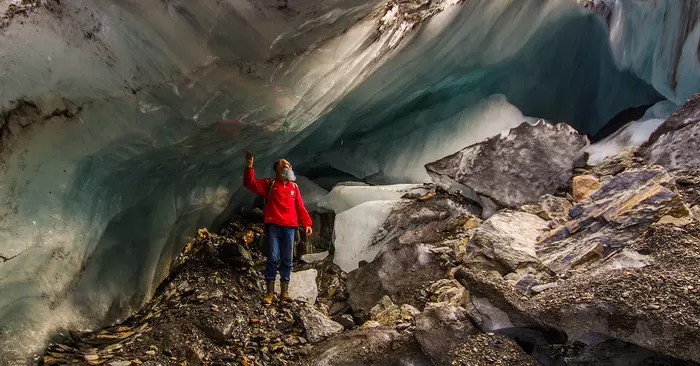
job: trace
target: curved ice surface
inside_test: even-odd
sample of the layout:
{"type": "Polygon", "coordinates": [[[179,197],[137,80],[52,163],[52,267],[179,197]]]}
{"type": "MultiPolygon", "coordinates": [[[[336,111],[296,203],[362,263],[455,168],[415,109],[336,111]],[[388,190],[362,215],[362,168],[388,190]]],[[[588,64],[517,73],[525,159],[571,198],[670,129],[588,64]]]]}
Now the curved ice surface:
{"type": "Polygon", "coordinates": [[[590,154],[587,164],[594,165],[600,164],[607,156],[613,156],[626,149],[632,147],[637,147],[646,142],[654,131],[676,110],[681,107],[670,101],[664,101],[658,103],[649,109],[642,118],[637,121],[633,121],[624,126],[614,133],[603,140],[589,146],[586,151],[590,154]]]}
{"type": "MultiPolygon", "coordinates": [[[[149,298],[186,240],[199,226],[215,227],[229,218],[236,205],[253,197],[240,188],[243,151],[256,153],[258,167],[269,167],[273,159],[288,155],[301,175],[306,167],[335,167],[375,182],[422,181],[420,163],[507,128],[525,115],[569,122],[583,131],[594,132],[620,110],[661,100],[657,92],[630,72],[620,71],[609,45],[607,24],[570,0],[432,1],[429,9],[407,2],[388,5],[368,0],[289,1],[290,9],[279,9],[277,0],[174,1],[41,0],[42,7],[0,29],[0,198],[0,353],[6,360],[19,362],[42,345],[50,334],[61,328],[90,328],[125,317],[149,298]],[[419,20],[437,11],[430,21],[419,20]]],[[[685,55],[681,70],[695,70],[685,55]]],[[[634,42],[621,42],[622,46],[637,49],[634,42]]],[[[0,13],[9,2],[0,0],[0,13]]]]}
{"type": "Polygon", "coordinates": [[[363,203],[371,201],[390,201],[397,200],[409,193],[414,193],[422,195],[429,191],[420,184],[395,184],[397,185],[377,186],[336,186],[328,195],[321,198],[317,203],[319,207],[331,210],[338,214],[348,210],[363,203]]]}
{"type": "Polygon", "coordinates": [[[700,62],[698,51],[700,44],[700,2],[693,0],[615,0],[614,8],[610,28],[610,40],[616,61],[621,68],[631,70],[637,75],[651,84],[668,99],[678,104],[683,104],[687,98],[700,90],[700,62]]]}

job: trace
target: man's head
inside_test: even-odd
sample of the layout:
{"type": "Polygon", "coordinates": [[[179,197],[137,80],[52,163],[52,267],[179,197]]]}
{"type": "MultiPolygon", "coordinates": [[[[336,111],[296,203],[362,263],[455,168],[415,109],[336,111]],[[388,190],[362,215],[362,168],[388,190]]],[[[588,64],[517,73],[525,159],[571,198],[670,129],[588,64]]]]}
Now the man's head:
{"type": "Polygon", "coordinates": [[[284,173],[285,169],[289,168],[291,169],[292,167],[290,163],[285,159],[281,159],[279,160],[274,162],[273,167],[276,177],[281,178],[288,179],[284,177],[284,173]]]}

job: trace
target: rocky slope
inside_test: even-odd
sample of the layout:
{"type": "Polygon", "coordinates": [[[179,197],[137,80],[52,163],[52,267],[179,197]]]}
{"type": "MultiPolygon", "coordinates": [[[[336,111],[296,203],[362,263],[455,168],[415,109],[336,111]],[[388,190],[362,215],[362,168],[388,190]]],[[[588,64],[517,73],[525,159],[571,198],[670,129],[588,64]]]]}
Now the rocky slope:
{"type": "Polygon", "coordinates": [[[89,334],[72,333],[51,346],[37,361],[44,364],[164,365],[168,364],[271,365],[697,365],[700,360],[700,214],[698,167],[700,159],[684,147],[698,146],[698,94],[659,128],[648,143],[636,150],[628,150],[595,166],[586,166],[579,153],[587,144],[586,138],[562,125],[526,124],[426,166],[437,181],[433,191],[398,205],[373,237],[385,245],[374,260],[347,274],[333,263],[333,253],[304,256],[292,278],[295,302],[261,306],[263,284],[260,269],[263,259],[256,249],[261,234],[260,224],[235,221],[218,236],[202,229],[175,263],[175,269],[146,307],[123,323],[89,334]],[[512,136],[533,136],[533,143],[513,143],[512,136]],[[526,161],[535,156],[540,160],[534,165],[526,161]]]}

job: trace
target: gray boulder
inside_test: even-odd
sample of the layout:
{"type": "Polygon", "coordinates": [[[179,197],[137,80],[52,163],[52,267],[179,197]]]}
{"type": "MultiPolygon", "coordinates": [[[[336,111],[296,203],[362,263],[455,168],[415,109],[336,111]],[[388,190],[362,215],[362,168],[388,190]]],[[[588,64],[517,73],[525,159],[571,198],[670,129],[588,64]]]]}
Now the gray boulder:
{"type": "Polygon", "coordinates": [[[497,207],[517,208],[523,205],[537,202],[540,196],[554,192],[569,181],[572,175],[572,168],[583,163],[584,149],[588,144],[588,139],[566,124],[554,125],[541,121],[534,125],[524,123],[509,131],[468,147],[452,155],[426,165],[426,169],[436,183],[444,185],[448,180],[465,186],[469,192],[462,192],[475,199],[484,207],[489,207],[493,203],[497,207]]]}
{"type": "Polygon", "coordinates": [[[650,137],[647,143],[639,149],[641,154],[647,159],[649,163],[661,165],[670,171],[681,169],[700,169],[700,128],[700,94],[695,94],[687,101],[683,107],[671,115],[650,137]]]}
{"type": "Polygon", "coordinates": [[[474,205],[465,205],[454,200],[451,196],[439,194],[435,197],[427,201],[414,200],[392,212],[384,223],[380,235],[376,234],[372,245],[385,245],[384,251],[371,262],[349,273],[347,278],[348,302],[352,307],[356,316],[363,320],[369,320],[369,312],[384,296],[388,296],[397,304],[408,304],[422,310],[423,304],[419,298],[420,291],[432,282],[446,277],[446,269],[441,266],[437,259],[438,255],[431,250],[445,241],[450,235],[448,228],[456,218],[470,215],[474,205]]]}
{"type": "Polygon", "coordinates": [[[329,337],[340,333],[344,330],[344,326],[330,319],[325,315],[316,309],[309,307],[302,307],[299,311],[299,317],[303,326],[306,331],[306,337],[311,342],[319,342],[329,337]]]}
{"type": "Polygon", "coordinates": [[[378,327],[365,327],[346,332],[315,345],[306,357],[298,364],[318,366],[356,366],[360,365],[367,366],[401,365],[432,366],[432,361],[424,354],[412,333],[396,331],[394,326],[380,326],[378,327]]]}
{"type": "Polygon", "coordinates": [[[548,222],[533,214],[506,210],[493,215],[479,227],[468,245],[465,263],[480,261],[497,270],[503,274],[512,272],[519,268],[538,263],[536,248],[538,237],[548,229],[548,222]]]}
{"type": "Polygon", "coordinates": [[[416,329],[415,336],[425,353],[434,361],[438,364],[449,364],[448,355],[449,351],[462,344],[467,336],[477,331],[475,327],[470,320],[467,312],[464,308],[443,303],[430,303],[421,314],[416,317],[416,329]]]}

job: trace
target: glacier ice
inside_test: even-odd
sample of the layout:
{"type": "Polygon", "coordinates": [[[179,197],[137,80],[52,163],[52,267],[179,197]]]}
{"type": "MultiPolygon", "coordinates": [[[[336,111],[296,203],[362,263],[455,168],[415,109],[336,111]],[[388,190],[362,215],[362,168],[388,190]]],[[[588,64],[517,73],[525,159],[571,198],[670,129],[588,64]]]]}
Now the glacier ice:
{"type": "Polygon", "coordinates": [[[358,268],[360,261],[371,261],[386,247],[381,239],[380,231],[385,221],[393,210],[397,208],[408,200],[375,200],[362,203],[350,209],[344,211],[336,215],[334,227],[334,261],[343,271],[348,272],[358,268]]]}
{"type": "Polygon", "coordinates": [[[373,186],[347,186],[341,185],[337,186],[327,195],[321,198],[318,202],[317,206],[334,211],[337,215],[361,204],[370,201],[390,201],[397,200],[406,194],[410,193],[414,193],[422,195],[430,191],[421,184],[395,184],[397,185],[373,186]]]}
{"type": "Polygon", "coordinates": [[[599,165],[607,156],[613,156],[626,149],[632,147],[638,147],[647,141],[651,135],[679,106],[670,101],[664,101],[658,103],[649,109],[640,120],[631,122],[604,139],[596,143],[589,146],[586,151],[590,154],[587,164],[594,165],[599,165]]]}
{"type": "Polygon", "coordinates": [[[302,194],[303,199],[306,207],[309,212],[316,211],[322,211],[323,209],[319,204],[320,200],[327,196],[329,192],[324,189],[314,182],[306,177],[302,176],[297,176],[295,183],[297,183],[302,194]]]}
{"type": "MultiPolygon", "coordinates": [[[[569,0],[433,1],[426,13],[442,10],[426,21],[402,8],[380,24],[390,7],[368,0],[290,2],[292,12],[282,12],[267,1],[67,1],[45,0],[52,10],[36,10],[0,29],[0,128],[0,315],[0,353],[8,360],[24,359],[59,329],[89,329],[124,318],[148,299],[189,236],[199,227],[216,228],[229,218],[236,205],[252,198],[241,188],[242,152],[252,150],[259,166],[269,166],[273,160],[287,155],[302,175],[304,167],[329,166],[372,182],[400,183],[424,181],[421,163],[480,138],[498,133],[529,116],[569,122],[584,132],[595,132],[614,114],[628,107],[654,103],[665,97],[674,102],[695,86],[697,67],[689,52],[681,53],[677,75],[682,76],[675,90],[664,90],[671,51],[659,50],[657,59],[644,52],[658,34],[660,8],[665,6],[668,29],[677,29],[686,19],[673,2],[621,1],[619,24],[610,26],[569,0]]],[[[346,222],[344,246],[358,254],[344,265],[349,269],[359,257],[370,259],[376,248],[352,249],[367,241],[374,226],[390,207],[377,200],[360,203],[338,215],[358,214],[359,223],[346,222]]],[[[693,30],[686,38],[683,49],[690,49],[699,31],[693,30]]]]}
{"type": "Polygon", "coordinates": [[[700,62],[698,58],[698,48],[700,44],[700,3],[694,0],[661,0],[653,1],[631,0],[616,0],[611,21],[609,37],[615,59],[620,68],[630,70],[654,86],[664,97],[677,104],[683,104],[685,100],[700,89],[700,62]]]}

